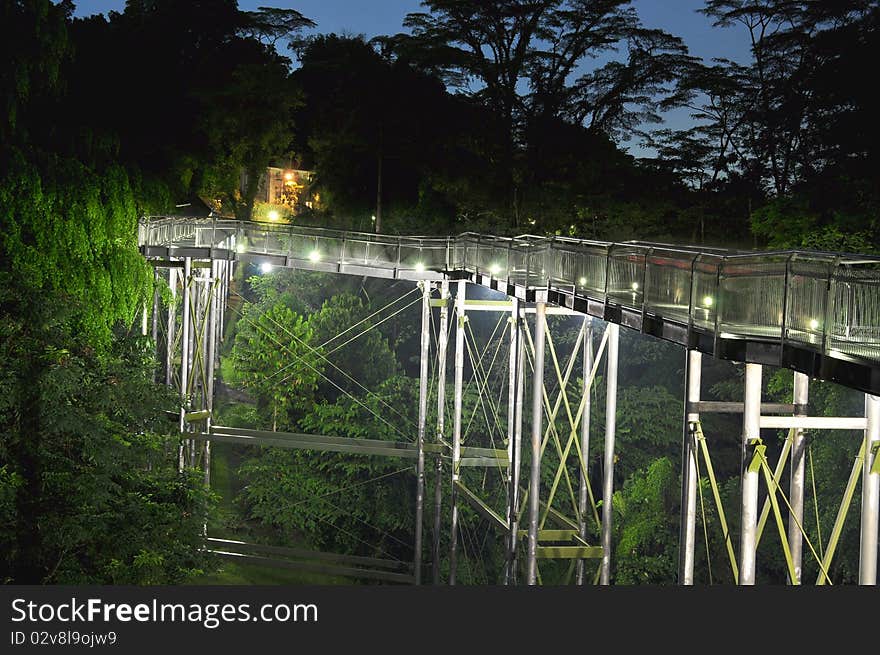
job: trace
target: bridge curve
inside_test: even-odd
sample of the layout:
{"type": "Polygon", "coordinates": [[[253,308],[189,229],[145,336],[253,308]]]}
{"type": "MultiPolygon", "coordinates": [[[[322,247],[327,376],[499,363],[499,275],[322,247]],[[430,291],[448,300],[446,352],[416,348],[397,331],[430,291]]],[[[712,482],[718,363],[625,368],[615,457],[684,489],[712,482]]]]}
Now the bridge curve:
{"type": "Polygon", "coordinates": [[[384,278],[417,280],[464,279],[527,302],[543,301],[648,334],[721,359],[782,367],[880,396],[880,256],[793,250],[779,251],[739,251],[644,242],[610,242],[539,236],[500,237],[470,233],[447,237],[388,235],[209,218],[151,217],[140,221],[139,246],[148,259],[181,257],[257,262],[292,268],[384,278]]]}

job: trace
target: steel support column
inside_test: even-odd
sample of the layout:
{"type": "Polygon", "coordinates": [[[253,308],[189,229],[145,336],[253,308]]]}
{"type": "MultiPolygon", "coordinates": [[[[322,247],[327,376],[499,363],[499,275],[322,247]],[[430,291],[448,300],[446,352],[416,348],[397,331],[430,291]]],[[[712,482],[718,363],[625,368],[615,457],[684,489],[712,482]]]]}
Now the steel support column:
{"type": "Polygon", "coordinates": [[[454,378],[454,401],[451,498],[451,527],[449,584],[454,585],[456,581],[457,565],[458,516],[456,484],[459,480],[461,449],[463,376],[464,364],[465,312],[466,280],[459,280],[456,301],[456,344],[454,378]]]}
{"type": "Polygon", "coordinates": [[[530,464],[529,504],[528,525],[527,562],[526,580],[528,585],[535,585],[537,581],[537,554],[540,494],[540,482],[544,379],[544,360],[546,336],[546,304],[540,301],[536,303],[535,326],[535,348],[532,395],[531,459],[530,464]]]}
{"type": "Polygon", "coordinates": [[[616,429],[617,383],[618,371],[619,339],[619,328],[617,324],[609,323],[607,328],[609,336],[607,346],[606,402],[605,445],[603,475],[602,548],[603,547],[600,581],[602,585],[610,585],[611,559],[612,509],[614,465],[614,456],[616,429]]]}
{"type": "MultiPolygon", "coordinates": [[[[207,359],[206,366],[207,370],[206,379],[207,384],[206,397],[206,408],[209,412],[207,427],[209,433],[213,420],[215,362],[216,356],[216,342],[219,336],[218,331],[219,300],[221,288],[219,277],[219,269],[220,263],[212,260],[209,302],[209,321],[207,331],[207,359]]],[[[206,439],[204,451],[204,478],[206,486],[210,486],[211,462],[211,441],[206,439]]]]}
{"type": "Polygon", "coordinates": [[[700,420],[699,413],[691,411],[689,404],[700,401],[701,389],[702,354],[695,350],[688,350],[686,363],[685,412],[683,429],[681,522],[679,542],[679,583],[683,585],[694,585],[695,535],[697,491],[698,478],[696,466],[696,447],[691,426],[700,420]]]}
{"type": "Polygon", "coordinates": [[[878,538],[878,505],[880,505],[880,473],[875,465],[880,445],[880,397],[866,394],[865,400],[866,408],[865,452],[863,461],[859,572],[859,585],[877,585],[878,538]]]}
{"type": "MultiPolygon", "coordinates": [[[[440,283],[440,298],[441,302],[438,335],[438,381],[437,404],[437,425],[436,429],[437,443],[442,444],[444,440],[445,422],[446,361],[448,337],[448,312],[449,283],[446,279],[440,283]]],[[[442,502],[442,483],[443,475],[442,454],[437,454],[435,464],[434,505],[434,522],[432,555],[433,581],[435,585],[440,584],[440,546],[442,502]]]]}
{"type": "Polygon", "coordinates": [[[188,402],[189,362],[191,322],[190,301],[190,290],[192,266],[192,259],[186,256],[184,263],[182,301],[181,354],[180,383],[180,398],[181,406],[180,410],[179,429],[181,433],[181,440],[178,459],[179,469],[183,470],[184,466],[185,444],[182,436],[186,427],[185,418],[188,402]]]}
{"type": "Polygon", "coordinates": [[[168,308],[166,338],[166,354],[165,368],[166,376],[166,386],[172,387],[173,383],[173,372],[174,346],[176,334],[176,302],[178,278],[178,269],[174,267],[168,268],[169,278],[169,284],[171,300],[168,308]]]}
{"type": "MultiPolygon", "coordinates": [[[[154,268],[153,283],[153,301],[151,321],[151,328],[152,348],[157,360],[159,359],[158,343],[159,329],[158,331],[160,305],[159,282],[160,277],[158,268],[154,268]]],[[[158,362],[153,365],[153,372],[152,379],[155,384],[158,372],[158,362]]]]}
{"type": "Polygon", "coordinates": [[[508,467],[507,472],[507,518],[509,529],[506,560],[505,561],[504,584],[511,584],[515,582],[514,564],[518,541],[518,478],[519,468],[517,459],[520,453],[517,443],[517,394],[520,363],[520,321],[519,300],[514,298],[512,302],[510,321],[508,389],[508,402],[507,413],[508,417],[507,436],[508,467]]]}
{"type": "Polygon", "coordinates": [[[758,497],[759,471],[750,466],[754,451],[753,447],[760,437],[760,419],[762,380],[762,367],[758,364],[746,364],[742,444],[741,523],[739,578],[739,585],[755,585],[758,508],[758,497]]]}
{"type": "MultiPolygon", "coordinates": [[[[583,367],[582,371],[583,379],[583,411],[581,421],[581,453],[583,460],[583,467],[579,467],[580,471],[578,528],[581,539],[586,539],[589,496],[588,489],[589,479],[585,472],[589,464],[590,424],[592,383],[590,378],[594,362],[593,343],[593,319],[587,316],[584,320],[583,341],[583,367]]],[[[585,567],[586,561],[581,559],[576,562],[576,585],[585,585],[585,567]]]]}
{"type": "Polygon", "coordinates": [[[422,302],[420,364],[419,413],[417,448],[418,452],[416,472],[416,498],[414,552],[414,580],[416,585],[421,585],[422,551],[422,531],[424,504],[425,477],[424,468],[424,450],[427,413],[430,339],[430,314],[431,284],[426,280],[421,282],[422,288],[422,302]]]}
{"type": "MultiPolygon", "coordinates": [[[[803,535],[801,529],[803,523],[804,501],[805,467],[805,458],[806,442],[803,429],[794,429],[792,436],[791,452],[790,497],[791,512],[789,516],[788,529],[788,539],[795,575],[795,584],[802,584],[802,576],[803,535]]],[[[793,385],[793,401],[795,405],[795,415],[805,416],[808,400],[809,376],[795,371],[793,385]]]]}

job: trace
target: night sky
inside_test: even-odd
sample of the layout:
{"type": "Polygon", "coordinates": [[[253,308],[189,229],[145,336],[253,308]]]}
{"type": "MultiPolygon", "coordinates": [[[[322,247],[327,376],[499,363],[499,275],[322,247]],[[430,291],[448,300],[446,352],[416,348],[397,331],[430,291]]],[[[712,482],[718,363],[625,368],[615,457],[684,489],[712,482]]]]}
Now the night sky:
{"type": "MultiPolygon", "coordinates": [[[[253,10],[260,6],[269,6],[295,9],[318,24],[314,32],[356,35],[362,34],[369,38],[382,34],[394,34],[403,30],[402,23],[407,12],[423,11],[418,0],[239,0],[239,7],[244,10],[253,10]]],[[[703,0],[634,0],[633,5],[638,11],[646,27],[663,29],[684,39],[692,54],[708,60],[721,57],[746,62],[749,54],[748,35],[743,28],[713,28],[709,19],[696,11],[705,5],[703,0]]],[[[76,3],[78,17],[115,10],[123,11],[125,0],[81,0],[76,3]]],[[[688,110],[677,110],[666,115],[665,128],[686,129],[691,121],[688,110]]],[[[652,154],[633,143],[622,144],[634,155],[641,156],[652,154]]],[[[601,63],[606,60],[602,58],[597,61],[601,63]]]]}

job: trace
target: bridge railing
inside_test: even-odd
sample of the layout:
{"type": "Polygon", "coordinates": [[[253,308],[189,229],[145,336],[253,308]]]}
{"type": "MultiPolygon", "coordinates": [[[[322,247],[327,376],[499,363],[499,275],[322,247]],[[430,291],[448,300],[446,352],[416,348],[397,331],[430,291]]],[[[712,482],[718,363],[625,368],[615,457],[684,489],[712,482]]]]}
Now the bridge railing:
{"type": "Polygon", "coordinates": [[[530,235],[499,237],[468,233],[452,237],[410,237],[218,219],[187,219],[162,217],[143,221],[139,229],[142,245],[190,244],[201,247],[227,247],[253,255],[264,254],[301,262],[304,268],[336,265],[341,272],[377,269],[418,272],[468,271],[529,288],[550,288],[657,316],[728,338],[788,342],[820,353],[880,360],[880,257],[806,251],[754,252],[729,251],[638,242],[617,243],[530,235]]]}

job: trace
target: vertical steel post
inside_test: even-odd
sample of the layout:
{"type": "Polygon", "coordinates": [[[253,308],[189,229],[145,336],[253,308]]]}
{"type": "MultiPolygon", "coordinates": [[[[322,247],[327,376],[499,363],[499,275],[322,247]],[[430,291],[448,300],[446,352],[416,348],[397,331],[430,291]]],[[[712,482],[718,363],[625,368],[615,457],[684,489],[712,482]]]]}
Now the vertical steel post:
{"type": "MultiPolygon", "coordinates": [[[[151,330],[152,346],[157,361],[159,359],[158,342],[158,329],[160,305],[159,284],[159,272],[158,268],[154,268],[153,283],[153,301],[151,322],[152,322],[151,330]]],[[[152,379],[155,384],[158,372],[158,361],[153,365],[153,372],[152,379]]]]}
{"type": "Polygon", "coordinates": [[[513,578],[513,565],[517,543],[517,498],[518,488],[513,479],[518,472],[515,459],[517,455],[516,448],[517,385],[519,362],[519,299],[513,298],[510,318],[508,394],[507,419],[507,452],[508,456],[507,479],[507,510],[508,534],[507,555],[505,560],[504,579],[504,585],[512,584],[513,578]]]}
{"type": "Polygon", "coordinates": [[[191,326],[190,303],[190,282],[192,262],[191,257],[185,257],[184,263],[182,301],[183,305],[182,314],[181,343],[180,396],[181,404],[179,426],[181,434],[181,441],[179,451],[179,470],[184,469],[184,460],[185,448],[182,435],[185,431],[185,415],[188,403],[187,392],[189,377],[189,346],[191,326]]]}
{"type": "Polygon", "coordinates": [[[753,452],[753,446],[760,437],[760,422],[762,379],[762,366],[757,364],[746,364],[742,445],[742,476],[741,491],[742,497],[739,581],[740,585],[755,585],[757,535],[759,470],[749,470],[753,452]]]}
{"type": "Polygon", "coordinates": [[[863,460],[859,571],[859,585],[877,585],[878,536],[878,506],[880,506],[880,473],[876,469],[875,463],[878,457],[878,444],[880,444],[880,397],[865,394],[866,410],[865,451],[863,460]]]}
{"type": "MultiPolygon", "coordinates": [[[[802,568],[803,536],[801,528],[803,524],[804,502],[805,468],[805,456],[806,442],[803,429],[793,430],[791,449],[790,501],[792,512],[789,517],[788,530],[788,538],[795,574],[795,584],[802,584],[802,568]]],[[[795,371],[793,387],[793,401],[795,405],[795,415],[805,416],[808,400],[809,376],[795,371]]]]}
{"type": "Polygon", "coordinates": [[[532,395],[532,416],[529,500],[527,558],[526,580],[528,585],[535,585],[537,581],[537,552],[539,515],[543,403],[544,361],[546,334],[546,303],[539,300],[536,304],[535,322],[535,350],[532,395]]]}
{"type": "MultiPolygon", "coordinates": [[[[438,340],[438,383],[437,406],[437,443],[443,443],[445,424],[446,358],[448,337],[448,310],[449,284],[448,280],[442,280],[440,287],[440,293],[441,301],[438,340]]],[[[435,465],[436,470],[434,492],[434,524],[432,558],[433,568],[433,584],[440,585],[440,543],[442,500],[442,480],[443,473],[442,454],[437,453],[435,465]]]]}
{"type": "Polygon", "coordinates": [[[454,381],[454,415],[452,465],[452,482],[451,497],[452,525],[450,547],[450,561],[449,584],[454,585],[456,581],[457,563],[458,517],[456,485],[459,479],[460,454],[461,450],[462,406],[464,360],[464,337],[466,284],[466,280],[459,280],[456,301],[456,317],[457,321],[454,381]]]}
{"type": "Polygon", "coordinates": [[[512,528],[514,540],[510,570],[510,578],[511,584],[517,584],[518,576],[517,558],[518,558],[520,502],[520,485],[522,462],[522,438],[525,377],[525,341],[522,336],[525,328],[524,315],[521,307],[517,315],[518,329],[518,341],[515,416],[513,459],[513,477],[514,523],[512,528]]]}
{"type": "Polygon", "coordinates": [[[430,336],[430,312],[431,284],[426,280],[421,281],[423,294],[420,360],[419,422],[418,424],[416,506],[414,548],[414,576],[416,585],[421,585],[422,551],[422,531],[425,481],[424,462],[424,449],[427,414],[430,336]]]}
{"type": "Polygon", "coordinates": [[[178,269],[175,267],[169,267],[169,285],[171,298],[168,310],[166,337],[166,360],[165,364],[166,374],[166,386],[173,386],[173,371],[174,345],[176,333],[176,304],[178,277],[178,269]]]}
{"type": "Polygon", "coordinates": [[[699,483],[696,467],[696,452],[692,426],[700,420],[700,414],[689,407],[691,403],[699,402],[701,397],[701,382],[702,354],[695,350],[688,350],[685,375],[686,379],[682,458],[682,477],[681,522],[679,542],[679,580],[681,585],[693,585],[694,579],[695,537],[697,484],[699,483]]]}
{"type": "MultiPolygon", "coordinates": [[[[213,420],[215,360],[216,356],[216,343],[218,336],[218,326],[217,326],[219,311],[218,305],[221,288],[219,277],[220,263],[212,260],[209,304],[209,322],[207,330],[207,397],[206,407],[209,412],[207,424],[209,434],[213,420]]],[[[205,486],[210,486],[211,459],[211,441],[206,439],[204,453],[205,458],[204,467],[205,486]]]]}
{"type": "MultiPolygon", "coordinates": [[[[586,316],[584,320],[583,343],[583,392],[584,396],[582,400],[584,407],[581,420],[581,452],[585,468],[589,467],[590,421],[592,387],[590,376],[594,364],[593,341],[593,323],[592,318],[586,316]]],[[[580,471],[579,488],[579,516],[578,521],[579,533],[582,539],[586,539],[589,496],[588,491],[589,479],[582,467],[580,471]]],[[[576,585],[585,585],[585,560],[578,560],[576,564],[576,585]]]]}
{"type": "Polygon", "coordinates": [[[616,421],[617,389],[619,345],[619,325],[610,322],[607,327],[609,334],[607,345],[606,404],[605,443],[603,478],[602,545],[603,550],[600,580],[602,585],[610,585],[611,559],[612,509],[616,421]]]}

